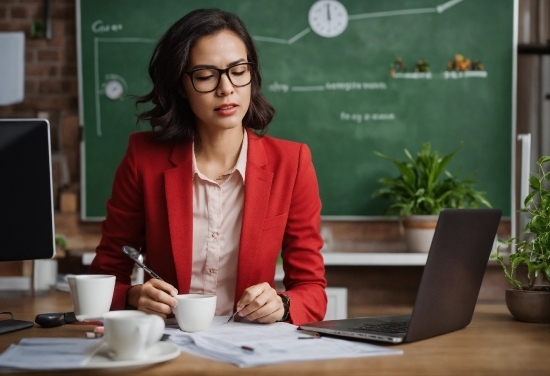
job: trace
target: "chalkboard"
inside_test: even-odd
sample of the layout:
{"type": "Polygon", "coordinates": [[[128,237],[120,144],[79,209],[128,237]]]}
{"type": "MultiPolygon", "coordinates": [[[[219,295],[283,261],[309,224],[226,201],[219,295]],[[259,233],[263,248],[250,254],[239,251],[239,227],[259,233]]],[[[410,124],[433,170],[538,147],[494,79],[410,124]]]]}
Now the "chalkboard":
{"type": "Polygon", "coordinates": [[[237,13],[246,24],[259,50],[264,93],[278,112],[267,134],[307,143],[311,149],[319,181],[325,218],[382,216],[386,202],[370,198],[379,178],[398,175],[392,164],[375,156],[374,150],[404,160],[404,148],[415,154],[427,140],[442,154],[453,151],[462,140],[464,145],[449,167],[452,172],[462,165],[462,177],[475,172],[476,188],[485,191],[490,202],[509,216],[511,209],[514,66],[514,0],[459,0],[343,0],[337,1],[253,0],[210,1],[148,0],[119,1],[105,0],[80,0],[77,8],[81,113],[84,129],[82,185],[82,218],[92,220],[103,218],[115,170],[124,153],[130,133],[148,129],[148,125],[136,126],[134,101],[127,95],[143,95],[151,88],[146,71],[155,43],[171,24],[192,9],[203,7],[217,7],[237,13]],[[342,23],[329,28],[325,25],[329,10],[342,23]],[[310,23],[310,10],[318,16],[310,23]]]}

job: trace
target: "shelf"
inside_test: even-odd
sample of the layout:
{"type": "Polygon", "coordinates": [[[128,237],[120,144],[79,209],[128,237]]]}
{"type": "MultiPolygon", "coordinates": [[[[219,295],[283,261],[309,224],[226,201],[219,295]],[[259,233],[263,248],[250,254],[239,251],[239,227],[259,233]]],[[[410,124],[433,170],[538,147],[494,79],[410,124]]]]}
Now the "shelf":
{"type": "MultiPolygon", "coordinates": [[[[399,266],[413,265],[425,265],[427,258],[427,254],[421,253],[361,253],[357,252],[353,253],[340,253],[336,252],[332,253],[322,253],[324,259],[325,265],[391,265],[399,266]]],[[[96,253],[87,253],[82,253],[82,265],[90,265],[96,253]]],[[[281,280],[284,273],[282,270],[282,265],[277,265],[276,274],[276,280],[281,280]]]]}
{"type": "MultiPolygon", "coordinates": [[[[322,253],[325,266],[424,266],[426,263],[428,253],[353,253],[325,252],[327,253],[322,253]]],[[[279,264],[276,266],[275,281],[282,281],[284,275],[283,266],[279,264]]]]}
{"type": "Polygon", "coordinates": [[[324,259],[325,265],[344,265],[351,266],[355,265],[360,266],[366,266],[370,265],[377,266],[422,266],[426,264],[428,253],[338,253],[322,253],[324,259]]]}

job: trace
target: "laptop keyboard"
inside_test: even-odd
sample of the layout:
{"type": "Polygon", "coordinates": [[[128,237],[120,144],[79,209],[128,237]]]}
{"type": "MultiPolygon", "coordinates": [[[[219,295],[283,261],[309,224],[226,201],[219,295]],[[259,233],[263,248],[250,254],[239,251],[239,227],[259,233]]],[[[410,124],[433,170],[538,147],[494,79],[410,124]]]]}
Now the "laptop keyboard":
{"type": "Polygon", "coordinates": [[[380,332],[393,333],[401,333],[406,332],[408,327],[409,321],[396,321],[392,322],[389,322],[377,324],[365,324],[357,327],[349,328],[356,330],[364,330],[380,332]]]}

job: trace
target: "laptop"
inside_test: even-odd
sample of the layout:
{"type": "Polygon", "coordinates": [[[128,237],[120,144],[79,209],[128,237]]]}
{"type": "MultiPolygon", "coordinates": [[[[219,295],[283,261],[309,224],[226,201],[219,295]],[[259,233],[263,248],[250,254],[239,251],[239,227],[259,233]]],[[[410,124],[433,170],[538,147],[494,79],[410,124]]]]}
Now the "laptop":
{"type": "Polygon", "coordinates": [[[300,329],[338,336],[394,343],[413,342],[455,331],[466,327],[471,321],[488,260],[491,252],[502,213],[500,209],[443,209],[440,213],[412,313],[408,315],[369,317],[313,322],[301,325],[300,329]]]}

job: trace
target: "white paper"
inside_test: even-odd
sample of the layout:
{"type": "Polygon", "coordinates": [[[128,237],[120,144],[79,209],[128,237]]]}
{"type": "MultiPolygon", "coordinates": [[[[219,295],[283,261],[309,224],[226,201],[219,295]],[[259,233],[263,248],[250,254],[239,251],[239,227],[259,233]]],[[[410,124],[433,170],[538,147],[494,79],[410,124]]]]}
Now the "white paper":
{"type": "Polygon", "coordinates": [[[92,356],[97,348],[101,345],[102,339],[59,338],[58,338],[24,338],[16,345],[13,344],[0,355],[0,367],[6,367],[39,370],[55,370],[80,368],[86,364],[92,356]]]}
{"type": "Polygon", "coordinates": [[[179,346],[182,351],[195,355],[215,360],[234,364],[240,367],[249,367],[272,364],[312,360],[319,360],[402,354],[402,350],[391,349],[374,345],[367,343],[324,337],[313,339],[299,339],[309,335],[297,330],[297,326],[285,323],[263,324],[232,322],[226,324],[228,317],[215,317],[211,328],[205,331],[194,333],[184,333],[169,321],[164,333],[170,335],[168,340],[179,346]]]}
{"type": "MultiPolygon", "coordinates": [[[[227,317],[215,317],[211,328],[205,331],[196,333],[185,333],[180,330],[174,320],[167,320],[165,333],[170,335],[168,340],[177,345],[184,352],[214,360],[234,364],[240,367],[249,367],[290,362],[403,354],[402,350],[377,346],[367,343],[324,337],[313,339],[299,339],[310,335],[302,331],[298,331],[296,326],[287,323],[261,324],[237,322],[226,323],[227,317]]],[[[42,370],[58,370],[83,368],[102,343],[103,339],[61,338],[24,338],[16,345],[12,345],[0,355],[0,370],[7,368],[42,370]]]]}

